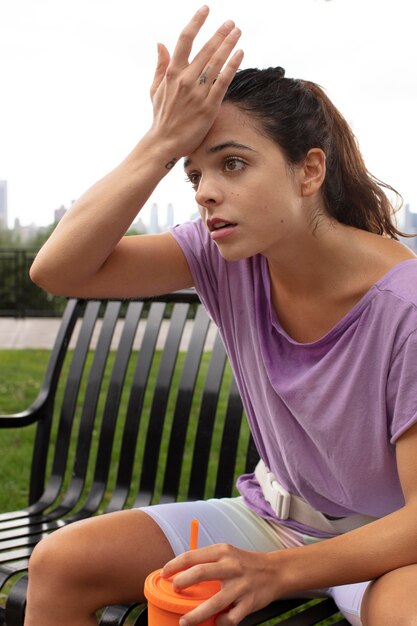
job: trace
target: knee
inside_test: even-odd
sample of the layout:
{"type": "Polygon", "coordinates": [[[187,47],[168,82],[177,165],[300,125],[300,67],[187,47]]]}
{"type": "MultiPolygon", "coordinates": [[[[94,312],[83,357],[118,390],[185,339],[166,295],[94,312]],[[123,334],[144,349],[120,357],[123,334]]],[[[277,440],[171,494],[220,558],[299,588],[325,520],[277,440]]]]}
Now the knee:
{"type": "Polygon", "coordinates": [[[380,599],[362,610],[361,617],[361,622],[363,626],[385,626],[388,624],[391,626],[417,626],[417,614],[411,609],[395,602],[394,598],[388,598],[380,599]]]}
{"type": "Polygon", "coordinates": [[[55,531],[40,541],[35,548],[29,560],[29,579],[32,584],[39,584],[43,585],[47,582],[47,588],[57,590],[57,587],[61,585],[66,588],[71,582],[82,575],[82,568],[80,568],[77,555],[80,551],[77,539],[77,533],[75,527],[70,534],[66,528],[55,531]]]}
{"type": "Polygon", "coordinates": [[[410,573],[415,575],[415,565],[412,572],[405,571],[406,568],[388,573],[375,581],[368,587],[363,600],[361,614],[362,622],[363,626],[384,626],[388,624],[391,626],[417,626],[417,612],[416,589],[417,581],[414,576],[410,577],[410,573]]]}

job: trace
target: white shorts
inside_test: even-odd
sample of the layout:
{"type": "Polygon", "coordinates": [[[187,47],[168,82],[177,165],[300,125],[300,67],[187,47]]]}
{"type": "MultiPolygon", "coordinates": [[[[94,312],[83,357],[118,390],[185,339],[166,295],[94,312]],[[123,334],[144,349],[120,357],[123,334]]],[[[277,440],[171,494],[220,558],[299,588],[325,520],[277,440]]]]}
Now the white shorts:
{"type": "MultiPolygon", "coordinates": [[[[265,552],[308,544],[323,540],[296,531],[279,524],[268,522],[250,510],[244,503],[241,497],[235,498],[213,499],[205,501],[188,502],[154,505],[140,509],[151,516],[163,531],[176,555],[188,550],[191,519],[199,519],[199,548],[218,543],[226,543],[245,550],[265,552]]],[[[340,611],[352,626],[361,626],[360,613],[362,599],[369,582],[358,583],[305,592],[305,597],[320,597],[325,596],[333,598],[340,611]]]]}

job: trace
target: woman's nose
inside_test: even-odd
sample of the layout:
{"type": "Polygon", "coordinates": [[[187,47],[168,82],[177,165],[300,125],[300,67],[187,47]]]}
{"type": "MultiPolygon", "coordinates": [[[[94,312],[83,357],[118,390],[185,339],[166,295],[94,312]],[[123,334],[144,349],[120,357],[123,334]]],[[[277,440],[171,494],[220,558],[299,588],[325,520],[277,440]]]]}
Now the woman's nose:
{"type": "Polygon", "coordinates": [[[222,197],[222,193],[219,186],[215,182],[212,178],[208,178],[202,177],[199,183],[198,188],[195,195],[196,202],[200,205],[205,206],[211,206],[214,204],[220,204],[222,197]]]}

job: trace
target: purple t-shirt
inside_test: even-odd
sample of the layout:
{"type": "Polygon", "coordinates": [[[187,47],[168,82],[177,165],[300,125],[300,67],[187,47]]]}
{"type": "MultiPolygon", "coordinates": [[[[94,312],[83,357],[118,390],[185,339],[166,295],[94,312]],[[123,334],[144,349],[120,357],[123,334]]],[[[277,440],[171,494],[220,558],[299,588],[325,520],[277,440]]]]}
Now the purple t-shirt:
{"type": "MultiPolygon", "coordinates": [[[[199,219],[174,227],[171,232],[187,257],[198,294],[221,333],[241,394],[256,446],[263,460],[287,490],[302,497],[316,509],[331,516],[341,517],[357,513],[381,517],[403,506],[404,502],[396,464],[395,442],[417,419],[417,259],[411,259],[398,264],[372,286],[354,307],[322,339],[309,343],[300,343],[291,338],[281,326],[271,303],[269,274],[266,257],[257,255],[242,261],[225,261],[210,238],[203,222],[199,219]]],[[[276,519],[252,473],[238,478],[238,489],[249,507],[266,519],[276,519]]],[[[324,534],[287,519],[288,526],[319,536],[324,534]]]]}

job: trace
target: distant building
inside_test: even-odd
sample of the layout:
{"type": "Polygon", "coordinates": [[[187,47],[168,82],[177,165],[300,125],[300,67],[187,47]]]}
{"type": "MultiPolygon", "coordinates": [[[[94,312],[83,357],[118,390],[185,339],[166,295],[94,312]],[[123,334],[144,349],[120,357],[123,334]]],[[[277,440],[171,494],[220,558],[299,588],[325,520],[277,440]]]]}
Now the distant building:
{"type": "Polygon", "coordinates": [[[58,223],[62,218],[65,214],[67,210],[64,205],[60,205],[62,206],[60,207],[54,211],[54,223],[58,223]]]}
{"type": "Polygon", "coordinates": [[[0,228],[7,229],[8,227],[8,219],[7,198],[7,181],[3,180],[0,180],[0,228]]]}
{"type": "Polygon", "coordinates": [[[174,226],[174,209],[172,204],[170,202],[167,206],[167,213],[166,224],[167,228],[170,228],[174,226]]]}
{"type": "Polygon", "coordinates": [[[417,213],[410,211],[410,205],[406,204],[404,208],[404,214],[403,223],[400,229],[401,230],[406,233],[416,235],[415,237],[407,237],[401,238],[401,241],[415,252],[417,253],[417,213]]]}
{"type": "Polygon", "coordinates": [[[19,219],[17,217],[14,222],[14,233],[17,240],[21,245],[25,245],[33,239],[39,234],[46,231],[46,227],[40,227],[33,223],[28,225],[22,225],[19,219]]]}
{"type": "Polygon", "coordinates": [[[158,217],[158,205],[154,202],[151,207],[150,214],[150,228],[149,230],[150,234],[156,234],[160,232],[158,217]]]}
{"type": "Polygon", "coordinates": [[[139,217],[134,223],[132,223],[131,228],[134,232],[135,230],[137,234],[145,234],[147,233],[147,229],[142,219],[139,217]]]}

